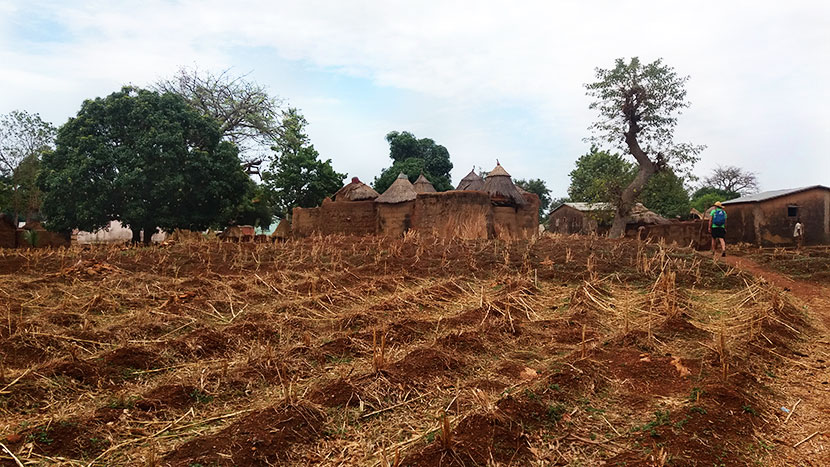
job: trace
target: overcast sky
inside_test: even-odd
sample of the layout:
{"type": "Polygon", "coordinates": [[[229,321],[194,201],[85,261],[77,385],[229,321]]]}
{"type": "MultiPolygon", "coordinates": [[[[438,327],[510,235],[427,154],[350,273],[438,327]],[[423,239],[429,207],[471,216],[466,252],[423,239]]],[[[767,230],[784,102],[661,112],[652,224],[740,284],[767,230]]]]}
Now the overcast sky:
{"type": "Polygon", "coordinates": [[[543,178],[556,196],[565,195],[575,159],[587,151],[587,128],[594,117],[582,85],[592,80],[595,67],[611,68],[615,58],[638,56],[645,62],[660,58],[683,75],[689,75],[688,97],[692,105],[679,120],[677,139],[707,146],[695,171],[702,176],[718,165],[737,165],[758,173],[763,191],[830,182],[830,1],[546,1],[530,2],[448,1],[209,1],[65,1],[0,0],[0,115],[15,109],[31,111],[58,125],[75,115],[84,99],[107,95],[125,84],[146,86],[184,66],[245,74],[305,113],[312,142],[324,158],[331,158],[336,169],[369,182],[390,162],[384,135],[391,130],[407,130],[447,146],[454,164],[454,184],[474,166],[490,170],[498,159],[515,178],[543,178]]]}

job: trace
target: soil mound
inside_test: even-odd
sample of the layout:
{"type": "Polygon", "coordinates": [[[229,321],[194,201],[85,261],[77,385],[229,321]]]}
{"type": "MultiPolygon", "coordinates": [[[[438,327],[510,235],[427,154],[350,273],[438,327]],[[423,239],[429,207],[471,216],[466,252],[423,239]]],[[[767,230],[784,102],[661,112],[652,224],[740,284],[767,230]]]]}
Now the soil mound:
{"type": "Polygon", "coordinates": [[[309,400],[328,408],[354,406],[359,406],[361,398],[358,391],[352,384],[345,380],[339,379],[327,384],[313,391],[309,396],[309,400]]]}
{"type": "Polygon", "coordinates": [[[451,440],[449,449],[444,449],[439,439],[419,451],[405,458],[402,463],[403,466],[449,466],[492,465],[495,460],[495,465],[522,465],[522,460],[531,456],[527,441],[520,424],[492,414],[475,414],[464,418],[452,432],[451,440]]]}
{"type": "Polygon", "coordinates": [[[141,410],[148,411],[173,410],[182,410],[187,408],[199,401],[208,399],[208,396],[193,386],[185,385],[164,385],[156,388],[145,394],[142,399],[135,402],[135,407],[141,410]]]}
{"type": "Polygon", "coordinates": [[[326,415],[313,407],[301,405],[279,406],[253,412],[215,434],[197,438],[182,445],[166,456],[165,460],[173,467],[186,467],[198,464],[205,465],[233,466],[240,465],[270,465],[289,462],[296,454],[290,449],[297,445],[307,445],[313,443],[321,434],[326,415]]]}
{"type": "Polygon", "coordinates": [[[423,382],[443,376],[461,367],[461,362],[441,351],[433,348],[419,348],[409,353],[402,359],[394,364],[389,371],[393,379],[400,383],[419,382],[423,382]]]}

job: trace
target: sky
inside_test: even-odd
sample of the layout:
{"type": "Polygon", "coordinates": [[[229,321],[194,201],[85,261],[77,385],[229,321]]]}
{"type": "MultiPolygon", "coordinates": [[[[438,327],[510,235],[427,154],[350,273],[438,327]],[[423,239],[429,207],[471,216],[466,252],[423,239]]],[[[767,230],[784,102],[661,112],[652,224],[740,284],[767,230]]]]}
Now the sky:
{"type": "Polygon", "coordinates": [[[58,126],[77,113],[84,99],[107,96],[125,84],[148,86],[186,67],[243,74],[306,115],[310,139],[324,159],[332,159],[335,169],[369,182],[391,163],[385,136],[389,131],[410,131],[420,138],[432,138],[451,152],[454,184],[474,167],[490,170],[498,160],[514,178],[542,178],[556,197],[565,195],[575,160],[589,150],[589,126],[596,117],[583,85],[593,81],[596,68],[612,68],[615,59],[637,56],[646,63],[660,58],[680,74],[689,76],[687,96],[692,105],[680,117],[675,135],[676,141],[707,145],[693,172],[704,177],[716,166],[735,165],[757,173],[762,191],[830,182],[830,2],[818,1],[536,1],[497,2],[440,0],[224,1],[203,0],[79,1],[0,0],[0,115],[16,109],[35,112],[58,126]]]}

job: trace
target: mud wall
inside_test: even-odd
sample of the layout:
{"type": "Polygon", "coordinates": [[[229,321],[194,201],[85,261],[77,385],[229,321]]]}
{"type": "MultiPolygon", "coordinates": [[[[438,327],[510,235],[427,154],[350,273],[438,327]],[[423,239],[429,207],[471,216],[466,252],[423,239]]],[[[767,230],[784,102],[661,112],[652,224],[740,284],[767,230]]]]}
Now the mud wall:
{"type": "Polygon", "coordinates": [[[291,226],[293,235],[302,237],[309,236],[316,233],[321,233],[321,229],[319,220],[321,213],[321,208],[306,208],[294,207],[292,213],[292,217],[291,226]]]}
{"type": "Polygon", "coordinates": [[[613,218],[613,213],[603,212],[592,212],[584,213],[569,206],[562,206],[550,215],[549,226],[550,231],[562,234],[588,234],[595,233],[599,235],[603,235],[609,230],[610,222],[613,218]]]}
{"type": "Polygon", "coordinates": [[[529,238],[538,234],[539,228],[539,208],[541,203],[538,195],[532,193],[528,193],[524,195],[524,197],[528,203],[517,210],[517,220],[520,236],[523,238],[529,238]]]}
{"type": "Polygon", "coordinates": [[[16,245],[16,230],[12,224],[6,222],[4,218],[0,218],[0,248],[14,248],[16,245]]]}
{"type": "Polygon", "coordinates": [[[375,234],[377,227],[377,220],[374,200],[360,201],[336,201],[324,200],[322,206],[315,208],[293,208],[292,233],[298,236],[307,236],[317,233],[325,235],[331,234],[362,235],[375,234]]]}
{"type": "Polygon", "coordinates": [[[377,203],[376,207],[377,211],[377,233],[381,235],[390,236],[401,236],[412,227],[412,218],[414,211],[415,201],[408,201],[406,202],[393,204],[385,203],[377,203]]]}
{"type": "Polygon", "coordinates": [[[506,239],[511,238],[521,238],[521,233],[518,221],[518,208],[503,206],[493,206],[493,221],[495,234],[496,238],[506,239]]]}
{"type": "Polygon", "coordinates": [[[33,247],[25,238],[26,230],[20,229],[17,230],[17,246],[20,248],[29,248],[66,247],[70,246],[70,240],[67,236],[40,228],[41,229],[33,229],[36,233],[36,243],[33,247]]]}
{"type": "Polygon", "coordinates": [[[690,247],[701,250],[709,249],[711,245],[711,237],[708,231],[708,220],[691,220],[693,221],[676,222],[660,225],[650,225],[644,226],[644,239],[648,239],[654,242],[661,241],[667,244],[672,244],[683,247],[690,247]]]}
{"type": "Polygon", "coordinates": [[[321,208],[321,220],[323,234],[368,235],[375,234],[377,226],[376,209],[373,199],[364,201],[354,201],[324,202],[321,208]]]}
{"type": "Polygon", "coordinates": [[[421,193],[416,197],[412,218],[412,228],[419,231],[427,232],[440,236],[453,236],[466,239],[489,238],[494,235],[493,222],[493,215],[489,195],[483,192],[473,191],[449,191],[438,193],[421,193]]]}
{"type": "Polygon", "coordinates": [[[753,243],[762,246],[791,246],[796,244],[792,235],[797,218],[801,219],[804,229],[804,245],[830,244],[830,190],[823,187],[759,202],[728,204],[723,207],[728,213],[726,241],[753,243]]]}

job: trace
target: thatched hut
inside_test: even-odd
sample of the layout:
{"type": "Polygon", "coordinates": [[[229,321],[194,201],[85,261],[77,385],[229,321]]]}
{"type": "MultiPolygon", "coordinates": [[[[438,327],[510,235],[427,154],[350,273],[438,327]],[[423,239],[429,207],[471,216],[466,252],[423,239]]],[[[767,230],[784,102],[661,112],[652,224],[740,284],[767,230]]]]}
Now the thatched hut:
{"type": "Polygon", "coordinates": [[[414,183],[413,187],[416,193],[435,193],[436,190],[430,181],[421,173],[414,183]]]}
{"type": "Polygon", "coordinates": [[[417,194],[413,185],[405,174],[401,173],[389,188],[375,200],[377,204],[378,232],[384,235],[396,236],[401,235],[411,227],[411,219],[417,194]]]}
{"type": "Polygon", "coordinates": [[[285,219],[281,219],[273,233],[270,235],[271,241],[286,241],[290,237],[291,233],[291,226],[289,220],[285,219]]]}
{"type": "Polygon", "coordinates": [[[501,206],[522,206],[527,203],[526,199],[513,182],[511,177],[501,165],[497,162],[497,166],[488,174],[484,184],[484,191],[489,194],[494,205],[501,206]]]}
{"type": "Polygon", "coordinates": [[[463,178],[459,184],[456,189],[458,190],[475,191],[484,191],[484,187],[485,183],[484,179],[476,173],[473,168],[470,173],[463,178]]]}
{"type": "Polygon", "coordinates": [[[359,201],[372,200],[376,199],[379,195],[376,191],[367,185],[360,181],[358,177],[353,177],[351,182],[343,187],[334,194],[334,201],[359,201]]]}

